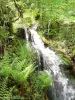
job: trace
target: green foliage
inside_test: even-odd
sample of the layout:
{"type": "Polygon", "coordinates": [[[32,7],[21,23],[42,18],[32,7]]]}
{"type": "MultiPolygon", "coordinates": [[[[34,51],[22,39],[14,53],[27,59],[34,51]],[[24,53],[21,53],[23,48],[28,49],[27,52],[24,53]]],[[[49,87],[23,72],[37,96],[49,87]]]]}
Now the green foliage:
{"type": "Polygon", "coordinates": [[[7,87],[7,79],[0,79],[0,99],[3,100],[11,100],[9,99],[13,96],[12,95],[8,88],[7,87]]]}
{"type": "Polygon", "coordinates": [[[7,32],[3,27],[0,27],[0,41],[3,42],[5,41],[9,34],[8,30],[7,32]]]}
{"type": "MultiPolygon", "coordinates": [[[[41,71],[39,72],[34,71],[36,67],[35,66],[34,60],[31,59],[33,58],[27,58],[30,57],[30,54],[32,55],[33,54],[28,52],[31,52],[31,49],[30,51],[26,48],[27,47],[23,48],[25,45],[23,46],[21,43],[19,47],[16,57],[15,55],[14,57],[11,61],[11,55],[8,55],[10,54],[6,51],[3,58],[0,63],[0,77],[5,77],[4,79],[4,81],[6,77],[7,79],[6,84],[6,88],[7,86],[9,87],[9,92],[8,95],[5,96],[10,99],[11,97],[16,99],[18,98],[22,99],[20,98],[25,99],[23,98],[30,100],[32,97],[33,99],[34,100],[40,100],[40,99],[44,100],[44,89],[45,89],[50,85],[52,84],[52,80],[47,74],[47,73],[41,71]],[[30,53],[29,54],[29,57],[28,54],[24,54],[26,53],[30,53]],[[25,52],[23,51],[24,49],[25,51],[25,52]],[[11,95],[9,95],[10,92],[11,95]],[[22,45],[23,47],[21,47],[22,45]],[[40,92],[39,90],[40,88],[40,92]],[[26,51],[27,50],[29,51],[26,51]],[[26,63],[27,62],[29,63],[26,63]]],[[[1,94],[3,97],[3,99],[5,94],[7,89],[7,87],[6,90],[5,89],[4,92],[1,91],[4,91],[2,90],[0,90],[0,92],[2,92],[3,94],[1,94]]],[[[2,82],[3,86],[1,87],[5,88],[3,83],[2,82]]]]}
{"type": "MultiPolygon", "coordinates": [[[[0,0],[0,41],[4,43],[5,43],[7,38],[9,34],[9,33],[13,33],[12,21],[15,16],[15,12],[13,11],[11,6],[8,6],[11,4],[8,4],[12,2],[9,0],[2,0],[4,1],[0,0]]],[[[13,4],[12,3],[12,5],[13,5],[13,4]]]]}
{"type": "Polygon", "coordinates": [[[62,53],[59,54],[59,55],[62,59],[65,65],[72,65],[71,59],[68,57],[67,57],[62,53]]]}
{"type": "Polygon", "coordinates": [[[9,76],[12,70],[9,63],[11,63],[9,61],[9,57],[8,52],[5,52],[4,56],[1,62],[0,63],[0,75],[5,77],[9,76]]]}
{"type": "Polygon", "coordinates": [[[10,21],[12,21],[12,20],[16,15],[15,16],[16,12],[15,7],[13,1],[9,0],[5,1],[7,0],[2,0],[4,1],[0,0],[0,17],[1,21],[0,25],[2,25],[10,21]],[[12,7],[11,8],[11,6],[12,6],[12,7]]]}
{"type": "MultiPolygon", "coordinates": [[[[30,26],[35,23],[35,20],[39,20],[41,22],[38,22],[43,24],[43,27],[45,23],[46,24],[52,15],[50,11],[50,10],[52,11],[53,10],[49,8],[49,6],[53,7],[50,0],[48,2],[45,0],[44,2],[40,0],[36,1],[37,0],[0,0],[0,39],[1,43],[3,43],[5,42],[7,47],[6,48],[6,52],[5,50],[4,56],[2,60],[0,60],[0,77],[4,77],[4,81],[0,82],[0,97],[4,97],[2,98],[5,99],[5,95],[6,95],[6,99],[10,100],[11,95],[13,100],[14,95],[16,96],[15,99],[18,98],[18,99],[20,98],[21,100],[21,96],[25,97],[22,99],[31,100],[29,99],[36,100],[44,100],[44,89],[45,89],[50,85],[51,85],[52,80],[51,79],[45,72],[38,72],[37,75],[35,73],[37,72],[34,71],[36,67],[36,55],[33,51],[30,45],[29,48],[27,48],[25,43],[20,41],[21,43],[18,43],[18,41],[18,40],[14,42],[6,44],[8,43],[6,42],[10,37],[14,37],[13,31],[13,27],[12,24],[15,25],[16,25],[17,23],[17,27],[19,23],[22,24],[26,25],[27,27],[30,26]],[[16,24],[14,24],[14,21],[17,21],[16,24]],[[5,80],[7,77],[7,81],[5,80]],[[7,85],[9,88],[8,90],[7,85]],[[40,92],[39,90],[40,88],[40,92]],[[7,84],[8,82],[8,85],[7,84]]],[[[14,38],[11,40],[14,41],[14,38]]],[[[53,16],[52,18],[54,19],[53,16]]]]}
{"type": "MultiPolygon", "coordinates": [[[[46,92],[43,90],[47,90],[48,86],[52,86],[52,80],[50,76],[47,76],[49,75],[45,72],[39,71],[40,72],[34,71],[36,72],[32,74],[30,79],[30,83],[32,90],[33,100],[41,100],[39,99],[45,100],[44,96],[44,92],[46,92]]],[[[46,100],[48,100],[47,98],[46,100]]]]}
{"type": "MultiPolygon", "coordinates": [[[[18,88],[17,90],[16,86],[13,86],[8,88],[8,84],[6,83],[8,83],[8,79],[6,78],[1,78],[0,76],[0,99],[3,100],[17,99],[21,99],[24,100],[24,97],[20,96],[19,93],[18,88]]],[[[16,84],[15,83],[15,85],[16,85],[16,84]]]]}
{"type": "Polygon", "coordinates": [[[33,50],[30,44],[29,43],[29,47],[28,48],[25,42],[25,41],[19,41],[19,45],[17,55],[18,55],[20,60],[23,61],[21,60],[25,60],[25,64],[24,62],[25,66],[28,66],[34,62],[35,65],[36,61],[36,54],[33,50]],[[33,60],[32,58],[33,56],[33,60]],[[35,55],[35,56],[34,57],[34,55],[35,55]]]}
{"type": "Polygon", "coordinates": [[[26,45],[24,44],[22,48],[22,45],[18,47],[20,48],[20,49],[18,53],[18,57],[17,55],[11,63],[11,61],[9,57],[9,55],[7,51],[5,53],[2,62],[1,60],[0,69],[1,69],[0,72],[1,75],[7,77],[10,75],[12,75],[12,76],[14,79],[15,80],[19,82],[19,83],[23,83],[34,70],[35,69],[33,63],[32,64],[29,52],[26,47],[23,47],[26,45]]]}
{"type": "Polygon", "coordinates": [[[40,71],[38,74],[37,80],[37,84],[39,84],[39,88],[43,88],[42,89],[46,88],[50,85],[52,85],[52,80],[50,76],[47,76],[49,75],[45,72],[40,71]]]}
{"type": "Polygon", "coordinates": [[[33,65],[31,65],[27,67],[22,71],[17,70],[13,70],[13,72],[11,73],[14,79],[15,80],[19,83],[22,84],[26,81],[29,75],[33,72],[35,68],[33,68],[33,65]]]}

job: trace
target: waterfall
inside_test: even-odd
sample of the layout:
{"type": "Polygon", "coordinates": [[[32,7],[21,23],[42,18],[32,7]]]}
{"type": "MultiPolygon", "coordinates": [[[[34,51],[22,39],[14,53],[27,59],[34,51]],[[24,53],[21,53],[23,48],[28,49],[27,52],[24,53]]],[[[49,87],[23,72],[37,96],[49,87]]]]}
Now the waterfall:
{"type": "MultiPolygon", "coordinates": [[[[60,68],[60,65],[63,64],[60,58],[60,57],[57,56],[55,52],[51,50],[47,47],[44,46],[44,44],[41,39],[37,32],[32,28],[29,29],[31,35],[31,42],[33,47],[39,52],[41,52],[43,59],[43,68],[47,70],[49,74],[50,73],[52,72],[53,75],[54,85],[55,90],[56,98],[55,100],[75,100],[75,84],[72,83],[64,74],[64,72],[63,74],[60,68]]],[[[27,33],[28,35],[29,33],[29,32],[27,33]]]]}

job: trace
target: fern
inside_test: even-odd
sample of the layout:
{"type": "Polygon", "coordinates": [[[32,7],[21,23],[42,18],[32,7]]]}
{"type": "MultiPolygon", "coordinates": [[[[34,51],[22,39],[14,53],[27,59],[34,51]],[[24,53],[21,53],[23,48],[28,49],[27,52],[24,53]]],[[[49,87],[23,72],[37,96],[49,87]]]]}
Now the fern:
{"type": "Polygon", "coordinates": [[[32,72],[36,69],[34,67],[35,63],[34,65],[31,57],[32,55],[31,51],[26,48],[25,44],[23,44],[23,48],[21,44],[20,43],[19,49],[20,47],[18,54],[18,56],[17,54],[13,61],[12,62],[10,58],[9,60],[10,56],[9,53],[6,51],[2,60],[0,63],[0,75],[5,77],[9,77],[11,74],[14,79],[14,81],[16,81],[20,83],[24,83],[32,72]]]}
{"type": "Polygon", "coordinates": [[[9,55],[7,51],[6,50],[3,58],[1,62],[0,63],[0,75],[6,77],[8,77],[10,74],[12,70],[10,66],[10,62],[9,55]]]}
{"type": "Polygon", "coordinates": [[[23,41],[19,43],[19,48],[17,52],[17,55],[19,55],[20,62],[21,61],[25,59],[25,63],[24,63],[26,67],[33,63],[34,61],[35,63],[35,59],[36,55],[33,51],[30,45],[30,49],[29,47],[28,49],[24,41],[23,41]],[[34,57],[34,55],[35,55],[35,56],[34,57]],[[32,57],[33,57],[33,58],[32,59],[32,57]]]}
{"type": "Polygon", "coordinates": [[[10,99],[12,95],[8,88],[7,87],[7,80],[5,79],[1,79],[0,82],[0,100],[10,100],[10,99]]]}
{"type": "Polygon", "coordinates": [[[35,69],[32,63],[30,66],[26,67],[23,71],[21,70],[22,71],[16,70],[12,70],[12,73],[11,73],[14,79],[20,83],[22,84],[22,83],[26,81],[28,77],[35,69]]]}
{"type": "Polygon", "coordinates": [[[3,78],[5,79],[1,79],[0,82],[0,100],[18,100],[16,99],[20,100],[24,100],[24,98],[23,97],[19,95],[19,92],[15,86],[14,86],[10,88],[7,87],[7,79],[3,78]]]}

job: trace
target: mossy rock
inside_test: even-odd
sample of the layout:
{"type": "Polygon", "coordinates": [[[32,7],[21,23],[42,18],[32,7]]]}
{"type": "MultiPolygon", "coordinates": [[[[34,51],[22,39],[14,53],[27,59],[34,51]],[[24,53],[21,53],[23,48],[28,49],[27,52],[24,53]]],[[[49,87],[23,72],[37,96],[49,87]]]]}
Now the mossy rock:
{"type": "Polygon", "coordinates": [[[49,44],[49,42],[46,38],[42,37],[42,41],[43,41],[45,46],[48,46],[49,44]]]}

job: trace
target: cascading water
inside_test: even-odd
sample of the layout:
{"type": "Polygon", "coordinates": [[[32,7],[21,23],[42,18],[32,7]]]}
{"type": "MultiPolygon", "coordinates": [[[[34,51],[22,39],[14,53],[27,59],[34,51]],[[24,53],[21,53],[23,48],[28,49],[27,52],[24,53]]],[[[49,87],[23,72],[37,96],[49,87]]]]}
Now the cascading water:
{"type": "Polygon", "coordinates": [[[54,81],[54,85],[56,94],[56,99],[54,100],[75,100],[75,85],[72,83],[70,81],[62,72],[60,68],[60,66],[62,63],[62,62],[59,57],[54,53],[56,52],[54,52],[47,47],[45,47],[43,42],[42,41],[40,37],[37,33],[33,28],[29,29],[30,30],[31,38],[31,42],[34,48],[39,52],[41,52],[43,59],[43,65],[44,69],[45,69],[49,72],[47,73],[51,73],[52,70],[54,81]]]}

